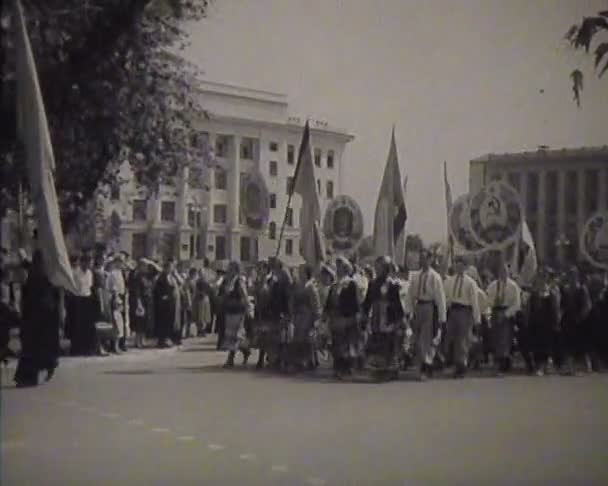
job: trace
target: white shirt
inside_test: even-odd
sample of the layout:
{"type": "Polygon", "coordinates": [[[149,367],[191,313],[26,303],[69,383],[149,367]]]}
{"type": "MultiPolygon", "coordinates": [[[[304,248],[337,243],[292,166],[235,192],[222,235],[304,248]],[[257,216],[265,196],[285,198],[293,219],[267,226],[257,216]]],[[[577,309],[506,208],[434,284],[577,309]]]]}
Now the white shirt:
{"type": "Polygon", "coordinates": [[[492,308],[499,307],[506,307],[505,316],[509,318],[512,317],[521,310],[521,290],[514,280],[507,278],[506,281],[498,280],[493,281],[488,287],[487,292],[488,305],[492,308]]]}
{"type": "Polygon", "coordinates": [[[356,283],[357,287],[357,293],[359,304],[361,304],[365,299],[367,292],[369,284],[368,280],[366,276],[360,273],[356,273],[353,277],[356,283]]]}
{"type": "Polygon", "coordinates": [[[408,293],[409,309],[415,309],[416,305],[418,301],[433,301],[437,307],[439,322],[446,322],[446,300],[444,288],[442,280],[439,274],[431,268],[427,270],[413,273],[408,293]]]}
{"type": "Polygon", "coordinates": [[[126,293],[126,286],[123,274],[120,269],[115,269],[108,273],[107,282],[107,287],[109,292],[115,294],[122,295],[126,293]]]}
{"type": "Polygon", "coordinates": [[[471,307],[473,314],[474,323],[479,324],[481,320],[478,296],[477,291],[477,284],[472,278],[465,274],[463,275],[455,275],[447,278],[444,285],[445,289],[446,299],[448,305],[454,304],[458,304],[471,307]]]}
{"type": "Polygon", "coordinates": [[[80,267],[76,267],[73,271],[73,276],[75,284],[76,289],[78,292],[78,296],[83,297],[91,297],[91,290],[93,283],[93,272],[89,269],[84,270],[80,267]]]}

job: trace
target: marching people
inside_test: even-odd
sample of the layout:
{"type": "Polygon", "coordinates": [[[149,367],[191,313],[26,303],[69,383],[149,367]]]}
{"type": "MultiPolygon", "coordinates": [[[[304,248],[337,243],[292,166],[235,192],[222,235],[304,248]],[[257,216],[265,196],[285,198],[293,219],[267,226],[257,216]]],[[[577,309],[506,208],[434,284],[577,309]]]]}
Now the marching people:
{"type": "Polygon", "coordinates": [[[560,314],[560,297],[559,290],[550,283],[547,270],[543,268],[538,271],[530,293],[527,299],[526,311],[527,333],[529,340],[529,345],[534,361],[534,371],[538,377],[546,374],[548,370],[548,359],[552,358],[554,362],[559,363],[560,359],[558,345],[560,314]]]}
{"type": "Polygon", "coordinates": [[[226,275],[222,284],[219,295],[221,300],[220,307],[220,311],[223,315],[225,328],[222,349],[228,352],[228,356],[224,367],[230,368],[234,366],[235,353],[240,350],[243,354],[244,358],[244,364],[246,364],[250,353],[245,337],[245,316],[248,309],[249,302],[246,288],[246,284],[240,272],[240,266],[238,262],[233,261],[229,263],[226,275]]]}
{"type": "Polygon", "coordinates": [[[479,304],[479,298],[475,281],[465,273],[466,266],[463,257],[457,256],[454,260],[454,268],[455,274],[446,280],[445,285],[446,304],[448,309],[446,334],[444,341],[444,354],[455,366],[454,377],[461,378],[465,376],[468,364],[470,335],[474,327],[478,327],[481,322],[481,314],[479,304]]]}
{"type": "Polygon", "coordinates": [[[59,289],[52,285],[45,274],[43,256],[40,250],[36,250],[33,255],[30,269],[23,290],[23,307],[22,322],[20,332],[21,352],[14,378],[17,387],[29,387],[38,385],[40,371],[46,371],[46,382],[52,378],[58,365],[60,350],[60,337],[59,330],[65,314],[59,289]]]}
{"type": "Polygon", "coordinates": [[[521,309],[521,291],[517,283],[508,276],[508,269],[507,265],[503,263],[499,267],[497,279],[490,284],[487,290],[488,302],[492,309],[491,326],[491,332],[493,344],[493,354],[498,376],[502,376],[510,367],[511,354],[513,339],[513,319],[521,309]]]}
{"type": "Polygon", "coordinates": [[[114,256],[108,263],[108,272],[106,284],[110,300],[110,313],[111,321],[115,327],[117,338],[112,344],[112,350],[116,353],[127,350],[126,339],[128,334],[124,312],[125,310],[126,283],[122,267],[122,258],[119,256],[114,256]]]}
{"type": "Polygon", "coordinates": [[[446,298],[442,280],[438,272],[431,268],[431,253],[426,249],[420,252],[420,258],[421,270],[412,276],[408,296],[408,311],[414,315],[410,320],[415,339],[415,355],[414,362],[420,381],[424,381],[432,373],[435,350],[439,344],[446,321],[446,298]]]}
{"type": "Polygon", "coordinates": [[[159,276],[155,284],[153,293],[154,299],[155,329],[158,340],[158,347],[165,348],[172,346],[170,339],[175,333],[178,326],[176,313],[179,290],[177,282],[174,276],[174,259],[168,259],[165,264],[162,272],[159,276]]]}
{"type": "Polygon", "coordinates": [[[340,381],[345,375],[351,375],[354,361],[361,356],[361,332],[358,321],[359,311],[358,290],[356,282],[351,276],[353,269],[351,263],[345,258],[340,256],[336,258],[337,280],[332,286],[327,299],[325,311],[328,316],[332,345],[331,349],[334,367],[334,377],[340,381]]]}

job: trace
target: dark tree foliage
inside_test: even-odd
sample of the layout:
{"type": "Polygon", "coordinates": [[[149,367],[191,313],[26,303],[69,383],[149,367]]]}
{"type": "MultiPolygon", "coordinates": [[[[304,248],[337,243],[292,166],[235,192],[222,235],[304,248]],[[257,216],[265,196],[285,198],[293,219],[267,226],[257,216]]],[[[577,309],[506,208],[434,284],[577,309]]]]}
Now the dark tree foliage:
{"type": "MultiPolygon", "coordinates": [[[[186,46],[185,24],[205,17],[211,0],[22,0],[48,117],[56,162],[55,178],[64,224],[69,229],[100,185],[116,183],[117,165],[128,159],[139,181],[147,187],[154,188],[160,183],[168,182],[180,167],[186,164],[199,164],[209,156],[208,147],[193,142],[192,119],[203,112],[197,102],[193,86],[197,70],[175,54],[186,46]]],[[[25,182],[22,153],[15,136],[15,96],[12,0],[0,0],[3,4],[2,33],[0,61],[3,65],[0,124],[0,211],[15,207],[18,180],[25,182]]]]}
{"type": "MultiPolygon", "coordinates": [[[[608,52],[608,42],[601,40],[608,32],[608,10],[599,12],[596,16],[582,18],[580,23],[573,25],[568,31],[566,35],[566,39],[573,48],[577,50],[582,50],[586,53],[593,52],[595,59],[595,71],[600,79],[608,70],[608,60],[606,56],[608,52]]],[[[577,69],[571,72],[572,87],[575,101],[580,108],[581,101],[580,97],[583,87],[583,81],[584,77],[581,69],[577,69]]]]}

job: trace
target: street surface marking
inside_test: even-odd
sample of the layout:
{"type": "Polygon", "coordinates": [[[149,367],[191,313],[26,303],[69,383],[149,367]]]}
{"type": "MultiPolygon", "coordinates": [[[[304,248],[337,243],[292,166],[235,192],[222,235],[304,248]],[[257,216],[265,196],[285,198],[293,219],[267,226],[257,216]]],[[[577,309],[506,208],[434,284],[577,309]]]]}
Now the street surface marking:
{"type": "Polygon", "coordinates": [[[284,465],[273,465],[271,469],[272,469],[273,472],[281,472],[285,473],[288,472],[288,466],[284,465]]]}
{"type": "Polygon", "coordinates": [[[187,442],[188,441],[194,441],[195,439],[195,437],[193,436],[178,436],[177,439],[179,441],[187,442]]]}
{"type": "Polygon", "coordinates": [[[239,456],[241,460],[245,460],[252,461],[256,459],[256,455],[252,453],[244,453],[246,454],[242,454],[239,456]]]}
{"type": "Polygon", "coordinates": [[[208,448],[211,450],[215,451],[219,451],[225,449],[225,446],[216,444],[208,444],[208,448]]]}
{"type": "Polygon", "coordinates": [[[320,478],[316,478],[312,477],[314,478],[308,478],[306,482],[312,486],[323,486],[327,483],[326,482],[324,479],[320,478]]]}
{"type": "Polygon", "coordinates": [[[133,425],[143,425],[143,420],[139,419],[134,419],[129,421],[128,420],[128,424],[133,425]]]}
{"type": "Polygon", "coordinates": [[[151,431],[157,433],[165,433],[170,432],[170,429],[166,428],[152,428],[151,431]]]}

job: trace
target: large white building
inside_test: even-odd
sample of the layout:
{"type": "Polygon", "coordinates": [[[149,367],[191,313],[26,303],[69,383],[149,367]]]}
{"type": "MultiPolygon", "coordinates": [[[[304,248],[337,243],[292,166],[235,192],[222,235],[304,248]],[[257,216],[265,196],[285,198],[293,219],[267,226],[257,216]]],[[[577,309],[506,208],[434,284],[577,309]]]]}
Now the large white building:
{"type": "MultiPolygon", "coordinates": [[[[154,258],[173,256],[183,260],[200,260],[206,258],[212,261],[232,259],[250,263],[275,255],[287,204],[288,192],[294,173],[304,121],[289,116],[286,96],[268,92],[203,81],[199,87],[202,105],[209,115],[193,121],[197,131],[214,147],[216,167],[187,170],[178,176],[175,186],[162,186],[156,196],[148,197],[145,189],[137,186],[127,162],[122,166],[121,175],[127,182],[114,188],[103,209],[109,232],[114,234],[118,246],[136,258],[144,255],[154,258]],[[240,215],[240,180],[242,175],[257,170],[263,176],[269,193],[270,218],[267,226],[259,231],[244,224],[240,215]],[[198,177],[197,170],[202,170],[203,177],[198,177]]],[[[323,122],[311,121],[311,137],[317,185],[323,212],[331,198],[341,194],[344,148],[353,137],[341,130],[333,129],[323,122]]],[[[294,194],[279,255],[289,265],[300,263],[298,219],[301,199],[294,194]]],[[[107,238],[107,234],[98,234],[98,238],[107,238]]]]}

